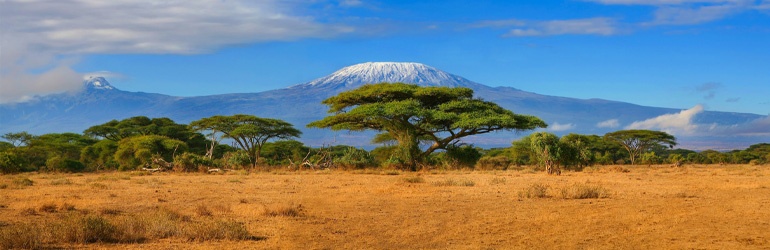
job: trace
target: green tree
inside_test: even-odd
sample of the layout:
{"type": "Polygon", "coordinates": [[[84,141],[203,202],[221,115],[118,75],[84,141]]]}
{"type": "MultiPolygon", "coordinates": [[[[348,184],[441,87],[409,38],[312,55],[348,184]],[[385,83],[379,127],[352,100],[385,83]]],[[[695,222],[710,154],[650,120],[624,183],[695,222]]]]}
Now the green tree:
{"type": "Polygon", "coordinates": [[[186,144],[182,141],[169,138],[164,136],[154,135],[143,135],[124,138],[119,142],[115,155],[115,160],[120,164],[122,169],[132,169],[139,166],[151,164],[154,157],[159,157],[168,162],[173,161],[175,154],[185,152],[187,148],[186,144]]]}
{"type": "Polygon", "coordinates": [[[300,163],[304,157],[308,155],[310,148],[306,147],[303,143],[295,140],[283,140],[279,141],[269,142],[264,145],[262,151],[262,158],[270,165],[289,165],[291,162],[300,163]]]}
{"type": "Polygon", "coordinates": [[[158,135],[185,142],[191,151],[203,154],[206,150],[206,140],[204,136],[190,129],[187,125],[179,124],[168,118],[150,118],[143,116],[136,116],[119,121],[113,120],[103,124],[90,127],[84,131],[84,135],[96,138],[103,138],[117,142],[128,137],[144,135],[158,135]]]}
{"type": "Polygon", "coordinates": [[[518,166],[525,165],[534,165],[538,164],[538,159],[535,152],[532,148],[532,144],[531,140],[533,136],[530,134],[512,142],[512,145],[510,149],[510,156],[514,164],[518,166]]]}
{"type": "Polygon", "coordinates": [[[274,139],[285,140],[301,136],[301,132],[294,128],[292,124],[278,119],[262,118],[251,115],[239,114],[230,116],[215,116],[198,120],[190,123],[190,127],[197,131],[210,131],[211,134],[222,133],[224,138],[232,139],[243,150],[247,152],[253,167],[257,166],[262,148],[268,140],[274,139]]]}
{"type": "Polygon", "coordinates": [[[571,133],[570,134],[563,136],[559,139],[562,150],[562,161],[565,166],[571,166],[578,170],[582,170],[586,166],[592,165],[595,161],[594,156],[595,156],[592,150],[592,142],[594,139],[592,136],[582,135],[571,133]]]}
{"type": "Polygon", "coordinates": [[[531,135],[531,147],[537,158],[539,165],[544,166],[548,174],[560,174],[559,165],[561,161],[561,152],[562,150],[560,146],[559,137],[553,134],[545,132],[536,132],[531,135]]]}
{"type": "Polygon", "coordinates": [[[8,174],[17,173],[23,171],[24,160],[13,152],[7,151],[5,152],[0,152],[0,173],[4,174],[8,174]]]}
{"type": "Polygon", "coordinates": [[[353,131],[372,130],[386,133],[398,142],[397,156],[405,165],[415,171],[418,164],[434,151],[441,149],[446,149],[448,145],[456,145],[462,137],[502,130],[529,130],[548,126],[538,117],[516,114],[493,103],[473,98],[473,90],[467,88],[425,87],[401,83],[380,83],[365,85],[359,88],[341,93],[322,102],[329,107],[330,115],[321,120],[310,123],[307,127],[328,128],[335,130],[349,130],[353,131]],[[430,144],[424,151],[419,146],[421,138],[429,138],[430,144]]]}
{"type": "Polygon", "coordinates": [[[1,136],[0,137],[6,140],[11,143],[14,147],[24,146],[28,144],[35,136],[30,134],[25,131],[21,132],[15,133],[7,133],[1,136]]]}
{"type": "Polygon", "coordinates": [[[94,144],[83,148],[80,155],[80,161],[85,165],[87,170],[97,171],[104,169],[116,169],[120,166],[115,159],[115,154],[118,147],[118,143],[114,141],[105,139],[94,144]]]}
{"type": "Polygon", "coordinates": [[[629,154],[629,158],[632,165],[635,164],[636,160],[641,154],[650,150],[657,146],[664,145],[668,146],[669,148],[673,148],[673,146],[677,145],[675,137],[667,133],[659,131],[643,130],[621,130],[605,134],[605,139],[616,142],[625,148],[629,154]]]}

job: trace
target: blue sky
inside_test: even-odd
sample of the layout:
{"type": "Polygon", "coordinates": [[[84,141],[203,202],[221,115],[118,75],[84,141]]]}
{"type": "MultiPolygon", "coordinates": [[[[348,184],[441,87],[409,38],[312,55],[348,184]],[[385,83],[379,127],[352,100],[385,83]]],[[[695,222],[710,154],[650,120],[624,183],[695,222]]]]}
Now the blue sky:
{"type": "Polygon", "coordinates": [[[770,114],[770,0],[586,0],[564,1],[411,1],[342,0],[179,1],[89,0],[29,1],[0,1],[0,102],[28,101],[32,96],[74,90],[80,87],[84,76],[105,76],[118,89],[185,96],[264,91],[307,82],[352,64],[375,61],[420,62],[486,85],[513,87],[546,95],[617,100],[650,106],[688,109],[700,104],[706,110],[770,114]]]}

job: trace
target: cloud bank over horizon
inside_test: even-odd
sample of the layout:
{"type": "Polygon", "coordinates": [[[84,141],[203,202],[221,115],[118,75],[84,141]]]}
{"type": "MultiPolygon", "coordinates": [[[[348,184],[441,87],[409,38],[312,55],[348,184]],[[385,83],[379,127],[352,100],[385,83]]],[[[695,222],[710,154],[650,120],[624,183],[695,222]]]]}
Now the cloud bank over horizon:
{"type": "MultiPolygon", "coordinates": [[[[327,38],[354,31],[349,26],[319,22],[312,17],[294,13],[295,9],[301,8],[298,3],[274,0],[256,1],[168,1],[154,2],[123,0],[102,1],[96,0],[65,0],[40,3],[33,1],[10,0],[1,2],[0,13],[3,23],[0,27],[2,54],[0,61],[0,103],[23,101],[33,96],[79,90],[83,74],[71,69],[81,56],[92,54],[187,54],[208,53],[226,46],[259,42],[278,41],[288,41],[306,38],[327,38]]],[[[345,1],[349,5],[355,5],[357,1],[345,1]]]]}

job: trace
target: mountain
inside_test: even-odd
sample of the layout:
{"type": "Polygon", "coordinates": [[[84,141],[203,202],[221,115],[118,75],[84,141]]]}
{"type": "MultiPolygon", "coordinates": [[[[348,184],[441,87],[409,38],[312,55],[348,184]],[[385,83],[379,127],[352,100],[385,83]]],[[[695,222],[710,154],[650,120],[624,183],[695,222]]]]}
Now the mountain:
{"type": "MultiPolygon", "coordinates": [[[[227,94],[193,97],[177,97],[150,93],[122,91],[114,87],[104,78],[96,77],[86,80],[82,91],[74,94],[58,94],[40,97],[28,102],[0,105],[0,133],[25,131],[35,134],[58,132],[81,132],[87,128],[114,119],[122,119],[134,116],[167,117],[184,124],[204,117],[242,113],[287,120],[304,132],[301,140],[311,145],[334,144],[367,145],[371,134],[305,128],[305,124],[325,116],[327,109],[321,101],[340,92],[356,88],[364,84],[382,82],[402,82],[430,86],[466,87],[474,90],[476,96],[494,102],[516,113],[535,115],[546,121],[554,132],[561,133],[601,134],[620,129],[625,125],[665,115],[679,113],[680,109],[649,107],[616,101],[596,99],[578,99],[543,95],[508,87],[491,87],[418,63],[370,62],[345,67],[327,76],[305,83],[286,88],[256,93],[227,94]],[[618,126],[596,126],[602,122],[612,121],[618,126]]],[[[704,111],[693,117],[693,123],[715,126],[732,126],[749,123],[763,117],[755,114],[704,111]]],[[[473,137],[468,140],[481,146],[506,146],[521,134],[511,133],[497,133],[490,135],[473,137]]],[[[757,140],[768,140],[768,138],[723,138],[700,137],[694,143],[729,145],[724,147],[745,147],[757,140]]],[[[688,143],[679,138],[684,146],[688,143]]]]}

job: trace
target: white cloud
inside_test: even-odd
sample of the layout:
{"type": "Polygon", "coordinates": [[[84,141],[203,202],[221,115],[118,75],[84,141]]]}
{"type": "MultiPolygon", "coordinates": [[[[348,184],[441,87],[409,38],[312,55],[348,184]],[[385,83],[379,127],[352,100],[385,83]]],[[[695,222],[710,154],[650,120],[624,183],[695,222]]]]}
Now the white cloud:
{"type": "Polygon", "coordinates": [[[597,125],[596,126],[600,128],[616,128],[620,126],[619,120],[617,119],[611,119],[597,123],[597,125]]]}
{"type": "Polygon", "coordinates": [[[736,0],[589,0],[589,1],[603,4],[626,5],[679,5],[683,4],[704,3],[717,3],[736,2],[736,0]]]}
{"type": "Polygon", "coordinates": [[[770,136],[770,115],[763,117],[759,118],[747,123],[730,126],[722,127],[712,127],[710,133],[718,135],[726,135],[749,136],[770,136]]]}
{"type": "Polygon", "coordinates": [[[2,21],[0,28],[0,44],[2,51],[0,58],[0,102],[16,101],[32,95],[72,89],[80,85],[80,81],[66,82],[75,73],[69,68],[78,56],[100,53],[188,54],[209,52],[225,46],[257,42],[293,40],[307,38],[331,37],[354,30],[350,27],[319,22],[310,17],[292,13],[305,2],[270,0],[255,1],[237,0],[226,1],[210,0],[193,1],[173,0],[165,1],[103,0],[67,0],[49,1],[5,0],[0,2],[0,14],[2,21]],[[52,75],[63,75],[54,83],[41,83],[52,75]],[[44,72],[35,75],[29,72],[44,72]]]}
{"type": "Polygon", "coordinates": [[[667,6],[659,8],[654,15],[654,20],[645,24],[650,25],[689,25],[705,23],[722,19],[734,14],[736,14],[747,10],[751,8],[751,6],[743,3],[726,3],[728,4],[723,4],[703,6],[667,6]]]}
{"type": "Polygon", "coordinates": [[[704,111],[703,105],[696,105],[695,107],[673,114],[667,114],[641,121],[634,122],[631,124],[625,127],[625,129],[641,129],[660,130],[675,135],[692,135],[698,132],[699,126],[693,123],[692,122],[693,117],[704,111]]]}
{"type": "Polygon", "coordinates": [[[516,28],[509,31],[505,36],[542,36],[565,35],[613,35],[619,33],[619,30],[615,21],[609,18],[598,17],[598,18],[563,20],[557,20],[537,22],[530,22],[524,25],[519,25],[523,28],[516,28]]]}
{"type": "Polygon", "coordinates": [[[563,131],[570,130],[575,128],[575,124],[571,123],[565,124],[560,124],[556,122],[554,122],[554,123],[548,126],[547,130],[558,132],[563,131]]]}
{"type": "Polygon", "coordinates": [[[657,8],[654,13],[654,19],[644,25],[688,25],[699,24],[719,20],[735,14],[755,9],[762,10],[767,3],[758,3],[754,0],[587,0],[589,1],[609,5],[639,5],[656,6],[657,8]]]}
{"type": "Polygon", "coordinates": [[[363,5],[363,2],[360,0],[341,0],[340,2],[340,6],[349,7],[355,7],[363,5]]]}

